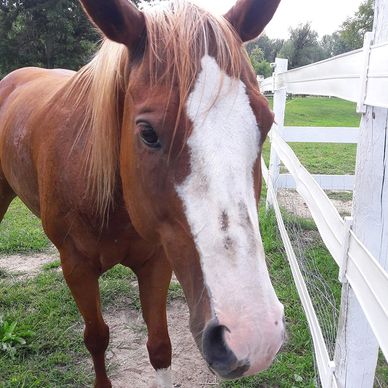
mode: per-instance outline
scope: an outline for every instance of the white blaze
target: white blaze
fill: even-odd
[[[177,191],[184,205],[186,215],[199,253],[202,270],[214,313],[221,323],[225,324],[232,332],[226,336],[232,346],[235,341],[240,342],[234,350],[237,357],[246,357],[263,347],[270,348],[263,339],[276,320],[282,319],[279,310],[279,304],[269,279],[260,235],[254,189],[253,169],[260,148],[260,132],[247,94],[245,85],[241,80],[233,79],[222,72],[214,58],[206,55],[201,61],[202,69],[187,103],[187,113],[193,124],[193,130],[188,140],[190,152],[191,171],[183,183],[177,187]],[[239,332],[238,325],[247,335],[258,339],[258,344],[242,343]],[[250,322],[252,327],[241,327],[242,322]],[[235,340],[231,339],[235,333]]]

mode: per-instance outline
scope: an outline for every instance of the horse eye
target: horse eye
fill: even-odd
[[[142,125],[142,128],[140,132],[140,137],[144,144],[151,148],[157,149],[161,148],[161,145],[158,136],[155,131],[151,126],[147,125]]]

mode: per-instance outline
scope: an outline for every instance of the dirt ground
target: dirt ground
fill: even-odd
[[[146,341],[146,328],[139,312],[123,310],[104,315],[111,330],[111,345],[107,353],[108,367],[114,369],[109,373],[114,388],[126,388],[130,387],[145,388],[154,386],[154,372],[149,362],[145,345]],[[185,388],[219,386],[216,377],[210,373],[195,344],[188,327],[189,318],[187,306],[183,301],[175,300],[168,308],[169,329],[173,350],[172,369],[174,386]]]
[[[20,279],[35,276],[42,270],[44,265],[59,259],[59,255],[55,248],[51,247],[46,251],[42,253],[27,254],[0,255],[0,269],[1,269],[11,274]]]
[[[280,206],[284,207],[288,211],[293,214],[299,217],[306,218],[312,218],[311,214],[308,207],[301,196],[294,190],[284,190],[278,190],[278,198]],[[341,216],[350,215],[352,208],[352,201],[346,201],[331,199],[332,202],[338,211]]]

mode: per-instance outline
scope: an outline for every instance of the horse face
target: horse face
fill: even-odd
[[[261,185],[260,157],[262,144],[273,120],[266,101],[259,93],[254,74],[244,59],[239,77],[232,76],[219,66],[211,47],[218,44],[208,36],[208,49],[199,60],[196,77],[188,92],[187,98],[183,98],[179,84],[152,83],[148,66],[141,65],[141,60],[134,61],[129,77],[129,86],[125,96],[121,135],[120,171],[126,205],[132,222],[140,235],[152,244],[162,246],[184,290],[190,310],[191,330],[199,348],[211,368],[223,378],[234,378],[255,373],[268,367],[282,344],[284,331],[283,318],[283,307],[277,299],[269,278],[258,223],[257,208]],[[256,36],[271,17],[278,4],[277,0],[240,1],[226,16],[243,41]],[[133,49],[133,37],[119,40],[115,31],[111,31],[102,25],[101,27],[109,36]],[[138,15],[137,23],[145,17],[126,4],[126,11]],[[148,48],[143,55],[143,61],[153,54]],[[252,22],[252,13],[260,15]]]
[[[130,158],[122,161],[122,176],[124,187],[128,187],[126,201],[132,221],[144,237],[161,243],[184,290],[191,311],[191,329],[199,347],[211,368],[224,378],[232,378],[251,374],[268,367],[282,344],[284,332],[283,307],[277,299],[269,278],[259,228],[257,211],[261,182],[260,154],[262,144],[273,120],[266,101],[258,92],[256,80],[249,69],[244,69],[241,79],[231,78],[221,70],[214,58],[206,54],[201,61],[201,69],[185,105],[185,111],[173,136],[178,103],[176,93],[166,108],[165,97],[169,91],[156,87],[152,92],[140,81],[142,77],[135,69],[133,76],[137,81],[132,84],[131,93],[134,115],[135,131],[123,131],[122,149]]]

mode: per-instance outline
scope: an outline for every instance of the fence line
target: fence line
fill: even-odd
[[[360,128],[348,127],[309,127],[287,126],[284,129],[282,136],[286,142],[322,143],[337,143],[358,144]]]
[[[280,233],[294,279],[307,319],[310,328],[316,355],[316,359],[319,372],[324,387],[328,386],[336,388],[337,384],[334,374],[334,363],[330,358],[316,313],[299,265],[289,237],[284,224],[274,188],[266,166],[262,158],[262,167],[263,177],[267,186],[267,191],[271,197],[274,210],[278,224]]]
[[[323,190],[338,191],[352,191],[354,187],[354,175],[332,175],[316,174],[311,175]],[[292,174],[279,174],[277,181],[277,188],[296,189],[296,184]]]
[[[385,43],[374,45],[369,48],[356,50],[342,55],[299,68],[287,71],[279,74],[275,77],[266,79],[261,83],[261,90],[264,92],[272,92],[286,87],[288,93],[298,94],[332,96],[359,103],[360,99],[360,86],[365,68],[368,69],[365,81],[365,96],[361,97],[366,105],[388,108],[388,42]],[[365,57],[370,58],[365,64]]]
[[[310,174],[300,162],[290,147],[285,143],[277,132],[275,128],[273,128],[270,135],[271,143],[271,150],[273,149],[283,162],[294,178],[296,182],[296,189],[302,196],[306,202],[316,223],[321,233],[324,242],[339,266],[341,264],[342,242],[342,236],[344,227],[344,223],[333,204]]]
[[[282,138],[289,143],[293,142],[316,143],[338,143],[357,144],[359,137],[359,128],[347,127],[310,127],[284,126],[282,133]],[[342,191],[352,191],[354,186],[354,175],[336,175],[314,174],[313,177],[323,190]],[[279,169],[277,175],[275,184],[277,188],[295,189],[295,181],[292,176],[292,174],[281,174]],[[280,168],[280,164],[278,162],[276,168]]]
[[[296,181],[296,188],[300,195],[304,198],[326,246],[339,267],[343,269],[345,275],[360,301],[368,320],[386,358],[388,359],[388,275],[378,262],[370,253],[353,232],[349,231],[344,221],[330,200],[312,176],[300,162],[292,150],[278,133],[275,126],[270,132],[271,145]],[[277,203],[272,195],[272,203]],[[262,173],[267,174],[265,166]],[[344,251],[344,245],[350,247]]]
[[[298,290],[305,310],[313,340],[321,382],[324,387],[372,388],[379,345],[387,361],[388,359],[388,253],[388,180],[384,179],[387,174],[388,146],[388,108],[388,81],[388,30],[385,25],[388,18],[388,0],[375,0],[375,14],[374,31],[366,35],[363,48],[343,55],[287,72],[287,62],[283,59],[276,59],[274,77],[261,81],[261,90],[274,92],[274,107],[276,123],[270,133],[271,143],[271,152],[269,172],[263,164],[263,170],[268,189],[267,205],[274,207],[280,231]],[[287,93],[335,96],[357,103],[357,110],[363,114],[360,131],[351,128],[346,135],[340,135],[335,139],[329,137],[328,142],[346,142],[353,143],[358,136],[357,167],[355,177],[347,176],[346,188],[354,183],[355,191],[353,211],[355,220],[343,220],[322,189],[337,185],[336,180],[345,178],[331,177],[332,183],[327,184],[328,176],[314,176],[321,181],[321,187],[301,164],[285,140],[294,141],[301,139],[306,131],[312,131],[306,138],[310,141],[322,140],[327,136],[333,136],[335,131],[326,130],[324,135],[315,135],[320,129],[284,128],[284,115]],[[339,279],[343,283],[341,306],[334,361],[330,360],[319,325],[298,266],[282,219],[276,196],[277,187],[284,185],[294,186],[304,199],[308,206],[324,242],[340,269]],[[284,164],[291,174],[280,174],[280,159]]]

